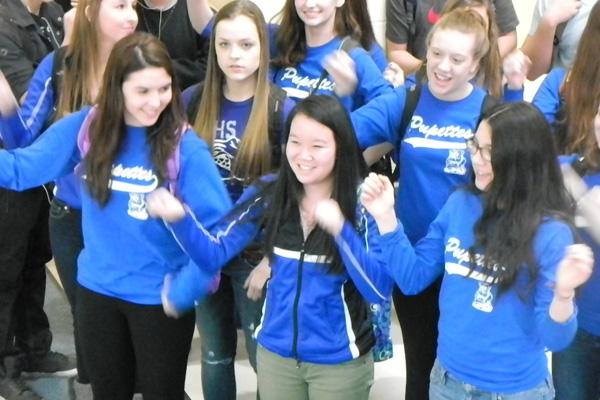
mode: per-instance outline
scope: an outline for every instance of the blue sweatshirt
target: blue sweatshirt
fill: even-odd
[[[374,343],[373,331],[367,301],[380,304],[386,301],[390,294],[393,283],[388,276],[380,275],[377,280],[368,279],[365,269],[379,269],[381,250],[378,243],[379,235],[371,217],[359,210],[360,226],[358,230],[346,223],[336,243],[346,270],[339,274],[327,273],[331,261],[327,256],[322,242],[315,240],[313,233],[304,240],[298,212],[279,227],[271,262],[272,274],[267,288],[262,320],[255,333],[258,343],[283,357],[292,357],[302,361],[326,364],[334,364],[357,358],[370,350]],[[240,204],[245,204],[235,218],[226,218],[216,227],[210,231],[200,224],[192,213],[188,213],[184,219],[171,225],[175,236],[194,261],[209,273],[213,273],[247,246],[259,230],[263,213],[268,206],[263,198],[256,196],[253,186],[246,190],[240,199]]]
[[[202,270],[196,267],[178,244],[162,221],[149,218],[145,206],[145,195],[158,187],[159,182],[150,158],[150,149],[146,139],[146,128],[126,127],[127,132],[121,149],[113,163],[110,187],[111,192],[109,201],[103,208],[91,197],[83,180],[79,179],[81,188],[84,247],[78,259],[78,282],[83,286],[98,293],[138,304],[161,305],[160,292],[166,274],[181,274],[191,280],[190,285],[196,285],[196,293],[199,297],[212,280],[212,276],[201,274]],[[41,138],[28,148],[0,152],[0,185],[15,190],[22,190],[70,173],[82,159],[77,144],[78,132],[90,108],[72,114],[53,124]],[[230,208],[230,201],[206,145],[189,129],[180,140],[180,166],[177,185],[178,194],[207,226],[214,224]]]
[[[595,336],[600,336],[600,302],[598,298],[600,291],[600,244],[592,238],[583,225],[576,220],[578,227],[578,232],[585,243],[592,249],[594,257],[594,268],[591,278],[577,291],[576,301],[578,309],[578,318],[579,328]],[[596,186],[600,186],[600,173],[590,173],[581,177],[590,189]],[[560,157],[561,164],[571,164],[575,161],[576,155]]]
[[[566,70],[562,68],[555,68],[549,72],[538,89],[532,101],[532,102],[544,115],[547,121],[552,125],[556,120],[557,114],[559,111],[561,98],[560,90],[566,74]]]
[[[431,226],[426,236],[413,247],[400,225],[396,230],[380,237],[385,261],[382,265],[406,294],[419,293],[439,277],[443,276],[439,301],[440,311],[438,349],[437,356],[443,366],[454,376],[466,383],[487,391],[503,393],[514,393],[534,388],[548,377],[547,360],[544,352],[546,348],[555,351],[566,347],[575,335],[577,324],[575,315],[564,323],[557,323],[550,318],[549,309],[553,296],[552,290],[558,265],[565,253],[565,247],[573,243],[572,231],[566,223],[548,218],[539,226],[533,241],[533,254],[539,268],[537,280],[532,288],[528,291],[529,275],[526,269],[520,271],[513,286],[499,296],[496,285],[491,283],[491,277],[478,266],[469,276],[471,265],[468,249],[474,244],[474,227],[482,214],[482,197],[461,189],[452,194]],[[483,256],[477,253],[475,260]],[[524,295],[524,302],[518,295]]]
[[[402,134],[399,129],[405,104],[405,89],[402,85],[391,93],[379,97],[352,113],[351,116],[361,147],[366,148],[379,143],[389,142],[395,145],[400,168],[400,184],[396,206],[399,217],[402,221],[409,239],[414,243],[426,234],[428,227],[455,188],[469,183],[472,178],[472,170],[471,161],[466,149],[466,140],[473,136],[478,122],[485,93],[482,89],[476,88],[464,99],[451,102],[440,100],[433,96],[424,84],[414,113],[401,142]]]
[[[17,113],[9,117],[0,116],[0,131],[5,148],[9,149],[28,146],[38,137],[51,122],[54,113],[54,109],[58,94],[54,92],[52,69],[55,53],[54,51],[45,57],[37,67],[28,87],[26,98]],[[71,207],[79,209],[81,205],[79,194],[79,181],[71,172],[56,179],[55,196]]]

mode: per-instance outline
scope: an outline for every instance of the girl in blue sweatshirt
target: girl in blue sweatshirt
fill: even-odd
[[[0,185],[18,191],[69,174],[79,163],[83,234],[85,245],[78,258],[76,323],[78,328],[83,356],[95,399],[131,399],[136,386],[146,399],[183,399],[187,359],[194,327],[194,317],[191,313],[177,320],[166,317],[161,306],[160,291],[166,274],[185,275],[182,279],[200,285],[211,281],[212,275],[202,276],[163,224],[147,216],[145,194],[167,183],[194,210],[202,221],[210,225],[228,210],[230,201],[206,145],[186,125],[184,111],[174,79],[173,68],[165,46],[151,35],[139,33],[125,37],[115,45],[108,60],[96,106],[73,113],[54,124],[32,145],[27,148],[0,152]],[[201,286],[194,291],[198,298],[203,292]]]
[[[467,398],[490,399],[554,399],[554,394],[544,349],[557,350],[565,348],[574,337],[577,327],[574,291],[591,275],[593,260],[591,250],[585,245],[573,245],[573,230],[570,220],[571,202],[566,193],[556,158],[549,126],[536,108],[526,103],[514,103],[495,107],[484,117],[474,137],[467,142],[474,170],[474,186],[453,193],[431,225],[426,236],[415,244],[411,243],[397,219],[394,207],[394,189],[387,178],[375,175],[369,177],[362,188],[361,202],[373,216],[382,235],[383,269],[369,271],[369,276],[390,275],[406,293],[418,293],[441,276],[439,336],[437,358],[431,376],[429,397],[434,400]],[[326,222],[333,218],[331,212],[322,215]]]
[[[265,248],[272,271],[267,288],[263,316],[255,332],[258,343],[257,360],[258,385],[261,399],[367,399],[373,376],[373,356],[371,352],[375,340],[367,301],[382,304],[391,292],[392,280],[371,281],[364,273],[365,262],[378,263],[376,254],[380,253],[376,231],[371,219],[357,204],[356,189],[365,168],[348,116],[341,104],[331,96],[313,95],[299,103],[288,119],[285,152],[278,178],[265,178],[244,192],[234,212],[210,231],[197,221],[194,215],[165,190],[159,190],[148,199],[150,212],[171,221],[171,228],[178,241],[205,272],[215,271],[246,247],[264,224]],[[335,240],[315,225],[315,209],[318,202],[331,198],[336,199],[350,222],[345,228],[345,236]],[[180,310],[177,299],[183,296],[174,287],[164,293],[164,304],[167,310]],[[357,257],[357,248],[364,248],[363,253],[374,257]]]
[[[237,201],[245,187],[259,177],[273,171],[281,163],[282,135],[285,118],[293,106],[283,90],[268,81],[269,47],[267,30],[262,12],[252,1],[236,0],[224,5],[215,16],[208,59],[207,80],[202,84],[184,91],[184,101],[189,98],[187,106],[188,114],[196,132],[209,144],[216,164],[233,202]],[[218,289],[197,306],[196,314],[202,353],[202,387],[205,400],[236,400],[236,383],[234,368],[237,344],[236,313],[245,335],[245,344],[251,366],[256,370],[256,341],[253,337],[254,328],[258,325],[263,301],[262,291],[269,272],[266,263],[259,263],[263,255],[259,245],[255,243],[232,260],[221,272]]]

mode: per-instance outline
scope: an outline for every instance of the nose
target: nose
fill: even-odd
[[[153,92],[150,96],[148,100],[148,104],[154,107],[159,107],[161,102],[161,98],[159,93],[157,92]]]
[[[127,21],[131,22],[136,28],[138,21],[138,15],[136,11],[135,6],[132,6],[129,10],[128,14],[127,15]]]
[[[442,70],[447,71],[450,69],[450,62],[449,57],[443,57],[438,66],[438,68]]]
[[[230,48],[230,57],[236,59],[240,57],[240,50],[239,46],[235,45],[232,45]]]
[[[305,3],[305,7],[314,7],[316,3],[316,1],[314,0],[306,0]]]

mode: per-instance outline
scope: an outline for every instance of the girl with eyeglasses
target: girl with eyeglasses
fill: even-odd
[[[430,226],[426,235],[416,243],[412,243],[398,220],[394,205],[394,189],[387,177],[371,174],[361,187],[361,202],[376,221],[383,245],[382,268],[368,271],[368,277],[391,276],[406,294],[417,294],[441,277],[439,335],[436,363],[431,371],[429,397],[433,400],[453,400],[461,398],[496,399],[554,399],[554,392],[545,353],[546,348],[555,351],[565,348],[572,340],[577,329],[577,313],[574,299],[575,289],[584,283],[592,274],[593,258],[591,250],[586,245],[574,245],[574,231],[572,223],[572,203],[565,190],[548,123],[534,106],[523,102],[496,106],[485,115],[468,147],[473,167],[474,180],[471,186],[455,190]],[[339,236],[343,218],[336,205],[330,204],[317,215],[318,222],[333,235]]]

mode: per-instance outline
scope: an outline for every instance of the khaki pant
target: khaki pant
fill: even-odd
[[[258,386],[261,400],[367,400],[374,377],[373,355],[369,353],[357,359],[339,364],[317,364],[305,362],[298,363],[295,359],[282,357],[267,350],[259,345],[257,351],[257,364]]]

